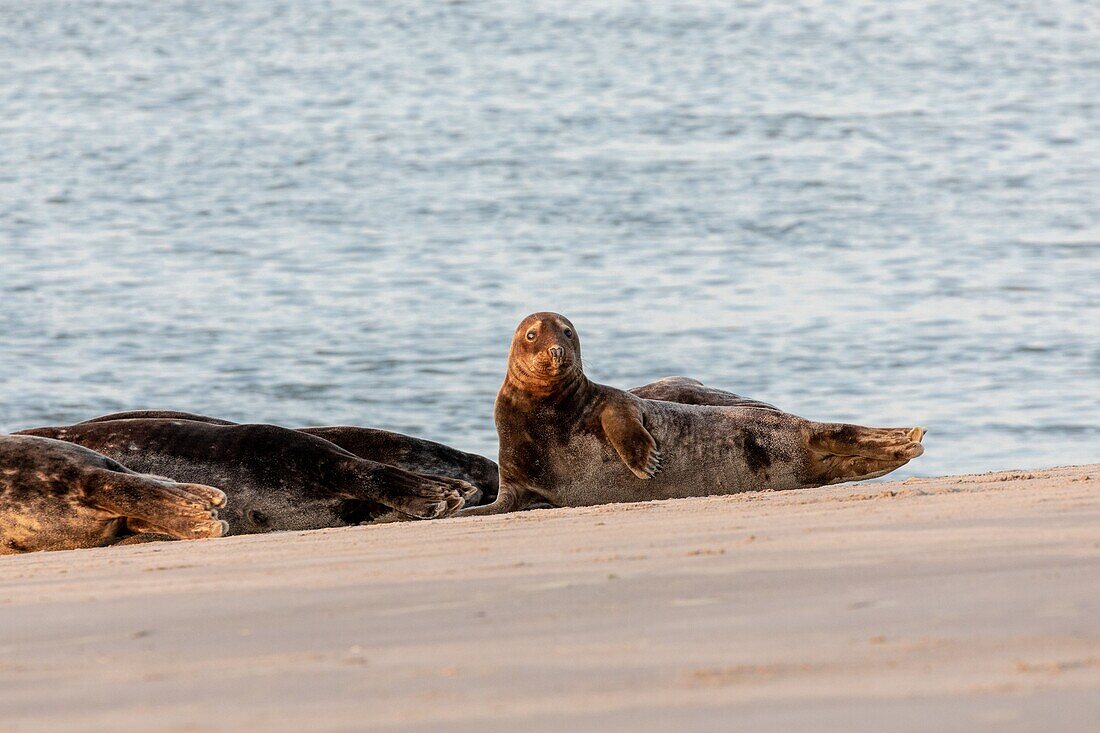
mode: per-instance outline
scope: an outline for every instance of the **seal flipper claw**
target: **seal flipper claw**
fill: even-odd
[[[645,469],[648,478],[652,478],[660,472],[663,466],[663,460],[660,451],[654,448],[647,462]]]

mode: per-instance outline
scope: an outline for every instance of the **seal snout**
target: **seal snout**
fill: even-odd
[[[559,363],[563,360],[565,352],[564,347],[557,345],[548,348],[547,350],[550,356],[553,361]]]

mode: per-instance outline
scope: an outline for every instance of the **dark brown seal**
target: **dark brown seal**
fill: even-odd
[[[385,430],[352,426],[297,427],[298,431],[321,437],[362,458],[416,473],[460,479],[478,488],[481,493],[480,502],[490,502],[496,498],[499,471],[495,462],[483,456],[458,450],[437,442]],[[88,423],[127,419],[165,419],[190,420],[221,425],[234,425],[232,421],[186,412],[163,410],[135,410],[101,416],[84,422]],[[477,497],[468,497],[466,503],[472,505]]]
[[[513,336],[505,380],[497,396],[495,416],[500,444],[500,481],[498,497],[494,504],[466,509],[462,514],[490,514],[515,510],[537,499],[560,507],[742,492],[754,490],[802,488],[882,476],[922,454],[922,427],[892,429],[810,421],[767,406],[690,404],[650,399],[589,381],[582,370],[579,338],[571,322],[556,313],[535,313],[522,321]],[[742,398],[711,395],[714,400]]]
[[[21,432],[76,443],[99,452],[136,471],[163,475],[177,481],[201,483],[218,487],[228,495],[228,504],[222,512],[233,534],[343,526],[364,521],[393,510],[413,518],[434,518],[448,515],[463,505],[465,496],[474,496],[478,489],[463,481],[446,477],[424,475],[363,459],[320,437],[272,425],[228,425],[196,420],[159,418],[94,421],[65,427],[40,428]]]
[[[191,483],[179,483],[157,476],[139,474],[100,454],[78,445],[41,437],[0,435],[0,554],[95,547],[153,539],[191,539],[218,537],[227,532],[227,524],[219,519],[217,507],[225,505],[225,494],[213,487]]]
[[[723,390],[705,386],[702,382],[691,378],[679,376],[663,377],[644,386],[634,388],[628,391],[645,399],[673,402],[684,404],[738,407],[751,407],[775,411],[780,411],[775,406]]]

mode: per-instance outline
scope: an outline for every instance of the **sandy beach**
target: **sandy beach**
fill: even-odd
[[[165,730],[663,730],[1100,730],[1100,464],[1085,466],[579,509],[534,511],[513,515],[0,557],[0,731]]]

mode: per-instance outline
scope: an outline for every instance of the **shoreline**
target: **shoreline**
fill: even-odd
[[[849,730],[1089,729],[1100,721],[1100,464],[568,509],[537,510],[514,514],[0,557],[0,733],[134,726],[158,730],[503,730],[723,728]]]

